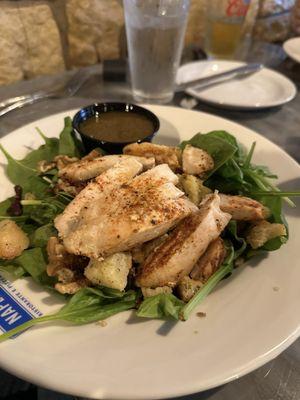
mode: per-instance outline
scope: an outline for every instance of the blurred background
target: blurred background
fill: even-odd
[[[31,1],[21,0],[0,0],[0,85],[5,85],[10,83],[43,75],[53,74],[78,67],[93,65],[105,60],[124,58],[126,54],[126,40],[122,0],[51,0],[45,1],[35,0]],[[247,19],[247,28],[254,42],[281,43],[288,38],[300,34],[300,2],[296,0],[252,0],[251,5],[251,11]],[[185,39],[185,45],[184,56],[191,58],[189,53],[202,50],[204,45],[206,0],[192,0],[189,15]]]

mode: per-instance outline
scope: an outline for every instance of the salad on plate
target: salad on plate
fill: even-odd
[[[62,320],[77,324],[82,324],[101,321],[119,312],[133,309],[138,317],[186,320],[200,303],[222,279],[226,278],[251,258],[263,253],[279,249],[288,239],[288,227],[282,212],[283,200],[293,206],[290,197],[300,192],[282,192],[271,181],[277,178],[266,166],[252,164],[255,142],[248,150],[239,144],[234,136],[224,130],[200,133],[176,147],[145,143],[133,143],[124,147],[123,154],[106,154],[98,147],[86,155],[80,142],[73,136],[71,118],[65,118],[65,127],[58,138],[49,138],[38,129],[45,142],[41,147],[28,153],[23,160],[16,160],[0,145],[7,160],[6,173],[15,188],[15,196],[0,203],[0,272],[8,273],[14,280],[29,276],[44,288],[66,298],[66,303],[58,312],[29,320],[20,326],[0,335],[0,342],[32,326],[43,322]]]

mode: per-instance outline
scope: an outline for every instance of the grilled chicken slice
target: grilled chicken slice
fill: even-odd
[[[197,175],[201,177],[205,177],[206,173],[214,168],[214,161],[212,157],[205,151],[199,148],[190,145],[186,145],[182,153],[182,166],[183,170],[186,174]]]
[[[126,159],[131,158],[131,156],[119,155],[108,155],[91,159],[89,158],[80,160],[72,163],[59,170],[59,177],[65,180],[73,182],[79,182],[94,178],[107,170],[111,168],[121,161]],[[143,169],[146,170],[154,167],[155,163],[155,158],[135,157],[134,158],[143,165]]]
[[[69,224],[67,230],[63,230],[61,222],[56,220],[55,224],[63,240],[66,249],[71,253],[99,259],[118,252],[126,251],[140,244],[162,235],[192,212],[199,209],[185,197],[183,193],[174,184],[179,180],[166,164],[162,164],[136,177],[127,183],[109,189],[103,185],[101,195],[96,198],[89,196],[80,208],[75,207],[76,215]],[[68,218],[73,218],[67,206]],[[82,192],[73,200],[80,196]]]
[[[220,206],[221,210],[232,215],[232,219],[237,220],[249,221],[254,220],[260,220],[264,219],[268,216],[269,210],[257,201],[247,197],[241,196],[235,196],[220,194],[221,201]]]
[[[160,286],[175,286],[184,276],[189,274],[197,261],[206,250],[209,244],[218,237],[231,218],[229,214],[222,212],[219,207],[220,199],[217,194],[212,194],[207,196],[200,205],[200,209],[183,220],[169,235],[168,239],[161,244],[146,260],[141,266],[138,272],[136,280],[137,286],[154,288]]]
[[[167,233],[154,239],[150,241],[136,247],[132,249],[131,253],[134,262],[139,264],[143,263],[150,253],[154,251],[160,244],[168,238],[168,234]]]
[[[89,183],[72,201],[65,209],[63,213],[56,217],[55,222],[55,226],[58,231],[61,238],[64,239],[75,229],[82,219],[81,213],[89,206],[98,202],[103,205],[108,192],[111,191],[125,183],[131,179],[140,172],[141,172],[144,166],[133,158],[123,160],[115,166],[103,173],[95,179],[95,181]]]
[[[156,164],[164,164],[164,163],[168,164],[170,168],[174,171],[180,169],[180,165],[179,160],[180,156],[180,152],[179,148],[162,145],[159,145],[145,142],[143,143],[136,143],[130,144],[124,147],[123,152],[125,154],[144,157],[154,157]]]
[[[211,242],[206,251],[200,258],[194,266],[190,275],[192,279],[199,280],[204,283],[219,267],[224,261],[226,255],[226,251],[223,240],[220,237],[215,240]]]

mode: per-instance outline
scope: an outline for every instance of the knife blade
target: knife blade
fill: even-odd
[[[182,91],[186,90],[188,88],[197,86],[197,90],[208,85],[221,83],[225,81],[255,73],[263,68],[265,66],[262,64],[256,63],[247,64],[230,70],[215,74],[205,77],[200,78],[190,81],[177,84],[175,88],[175,92]]]

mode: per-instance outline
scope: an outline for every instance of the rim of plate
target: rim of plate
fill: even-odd
[[[265,109],[280,106],[286,104],[294,99],[297,93],[297,89],[295,84],[288,78],[282,74],[272,69],[264,67],[259,73],[265,73],[273,75],[276,79],[278,81],[290,91],[289,95],[284,98],[277,100],[271,101],[266,104],[260,104],[256,105],[252,103],[241,105],[234,102],[225,102],[209,99],[206,97],[201,95],[201,92],[198,92],[192,88],[187,88],[184,92],[200,100],[204,103],[215,106],[219,108],[227,109],[246,110],[252,110]],[[213,63],[222,65],[230,63],[237,67],[242,66],[247,64],[245,62],[226,60],[204,60],[202,61],[195,61],[190,63],[184,64],[180,66],[179,70],[187,69],[191,65],[209,65]]]
[[[200,378],[194,381],[193,385],[182,382],[180,388],[174,389],[170,388],[164,391],[160,390],[150,395],[143,396],[144,399],[153,399],[170,398],[192,394],[217,387],[242,377],[260,367],[273,359],[290,346],[300,335],[300,321],[298,327],[291,332],[287,337],[268,351],[256,358],[236,368],[229,373],[225,371],[219,378],[218,383],[212,378],[203,383]],[[94,399],[107,398],[106,396],[102,397],[96,396],[89,392],[85,389],[73,391],[65,387],[63,382],[51,386],[48,378],[42,377],[32,376],[24,366],[19,366],[16,372],[16,367],[12,361],[3,363],[3,359],[0,359],[0,366],[10,373],[35,384],[49,389],[59,391],[66,394]],[[291,162],[300,170],[300,166],[297,161],[290,156],[287,152],[256,131],[243,125],[222,117],[216,116],[206,112],[182,109],[178,107],[164,106],[158,106],[147,104],[142,105],[148,107],[158,113],[160,108],[171,109],[175,112],[179,109],[187,113],[197,113],[223,121],[239,128],[242,128],[255,136],[260,137],[285,155],[286,158]],[[13,132],[31,127],[39,121],[49,118],[62,116],[75,113],[79,109],[71,109],[66,111],[50,115],[25,125],[11,132]],[[116,399],[127,400],[140,399],[141,395],[133,390],[124,392],[124,395],[116,397]]]
[[[295,61],[299,63],[300,63],[300,51],[299,49],[299,53],[296,54],[292,51],[290,46],[298,42],[299,48],[300,50],[300,36],[298,37],[296,37],[289,39],[283,43],[283,48],[287,55]]]

